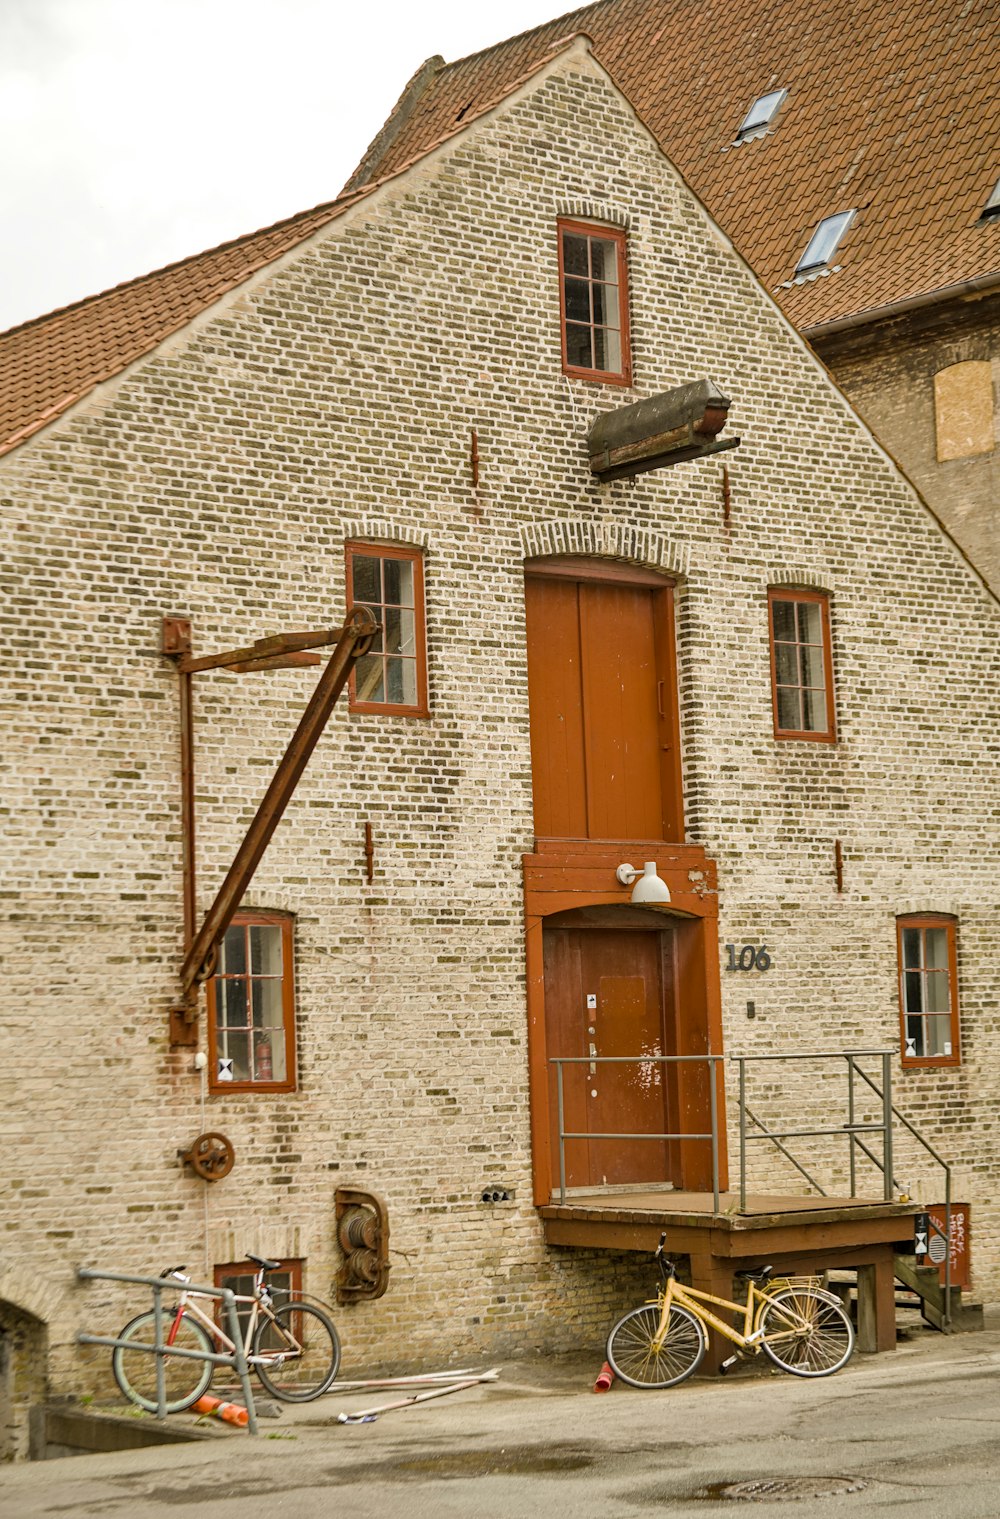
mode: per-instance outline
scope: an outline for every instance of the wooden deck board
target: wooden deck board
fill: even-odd
[[[571,1220],[596,1224],[631,1223],[704,1226],[733,1231],[771,1227],[794,1222],[815,1223],[911,1216],[918,1211],[916,1205],[859,1198],[748,1194],[745,1211],[740,1210],[739,1194],[731,1191],[720,1194],[718,1212],[714,1211],[713,1194],[655,1189],[569,1196],[564,1203],[553,1201],[538,1208],[543,1219]]]

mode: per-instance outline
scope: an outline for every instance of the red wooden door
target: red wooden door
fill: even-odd
[[[677,839],[682,838],[670,595],[669,586],[529,576],[526,585],[532,768],[536,835],[546,837],[640,839]]]
[[[552,928],[544,932],[544,967],[547,1045],[550,1058],[581,1058],[584,1063],[563,1065],[563,1131],[589,1135],[645,1135],[677,1132],[674,1071],[668,1066],[638,1063],[632,1056],[674,1054],[673,1019],[672,931]],[[676,1145],[650,1138],[587,1138],[565,1142],[566,1186],[577,1187],[647,1183],[651,1185],[674,1181]],[[553,1188],[559,1187],[559,1106],[556,1067],[550,1067]],[[615,1064],[602,1064],[598,1057],[631,1057]]]

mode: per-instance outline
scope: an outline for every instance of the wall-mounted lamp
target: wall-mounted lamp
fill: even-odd
[[[634,885],[630,900],[635,904],[669,903],[671,899],[669,890],[665,882],[657,875],[655,861],[646,861],[641,872],[626,862],[616,868],[616,878],[624,886]]]

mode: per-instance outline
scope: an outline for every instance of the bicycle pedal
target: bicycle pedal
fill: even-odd
[[[722,1362],[719,1368],[720,1374],[725,1375],[732,1366],[738,1362],[739,1358],[738,1354],[734,1354]]]

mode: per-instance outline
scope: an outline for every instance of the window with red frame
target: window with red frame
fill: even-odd
[[[629,337],[626,233],[611,228],[560,220],[558,227],[563,369],[567,375],[619,384],[631,384],[631,361]]]
[[[832,742],[836,739],[829,604],[828,596],[819,592],[781,588],[768,591],[774,732],[775,737]]]
[[[208,984],[209,1084],[213,1092],[248,1090],[288,1091],[295,1087],[295,1016],[293,966],[293,919],[285,914],[247,911],[236,914],[220,945],[217,966]]]
[[[369,607],[381,626],[370,651],[358,660],[350,677],[350,711],[422,716],[428,715],[423,563],[419,548],[350,542],[346,547],[348,611],[359,604]]]
[[[302,1261],[298,1259],[281,1261],[277,1269],[266,1274],[265,1281],[271,1291],[275,1308],[287,1301],[291,1295],[302,1296]],[[250,1261],[245,1262],[215,1265],[213,1283],[218,1288],[227,1288],[239,1296],[252,1296],[257,1267]],[[237,1303],[237,1314],[244,1342],[251,1308],[250,1303]],[[226,1329],[225,1321],[221,1316],[221,1302],[217,1307],[220,1325]]]
[[[902,1063],[907,1066],[951,1065],[960,1063],[956,920],[943,914],[901,916],[897,921],[899,971]]]

